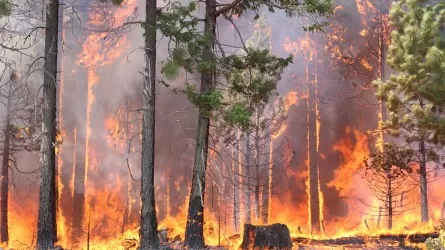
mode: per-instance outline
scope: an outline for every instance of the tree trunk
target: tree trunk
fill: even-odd
[[[239,197],[240,169],[239,171],[240,161],[239,144],[237,144],[237,146],[233,155],[233,161],[232,159],[233,165],[233,219],[235,232],[238,232],[239,228],[240,218],[239,213],[240,207],[239,209],[240,204]]]
[[[143,111],[142,134],[141,180],[141,221],[140,233],[141,235],[140,242],[141,249],[156,249],[159,245],[155,204],[154,179],[154,166],[155,144],[155,81],[156,59],[156,0],[146,0],[145,53],[145,64],[143,97],[144,101]]]
[[[9,175],[9,166],[10,144],[10,130],[11,116],[10,112],[11,106],[11,96],[12,92],[11,89],[13,82],[9,81],[9,88],[6,109],[6,115],[4,127],[4,133],[3,156],[2,168],[1,181],[1,199],[0,210],[1,214],[0,219],[0,225],[1,229],[0,238],[1,243],[8,243],[9,238],[8,223],[8,209]]]
[[[122,236],[124,235],[125,231],[126,225],[130,225],[131,221],[131,214],[132,210],[131,203],[131,194],[132,180],[132,176],[128,172],[128,176],[126,192],[127,196],[125,202],[125,206],[124,215],[122,223]],[[127,95],[126,105],[125,126],[125,141],[126,143],[130,143],[131,138],[130,131],[130,121],[131,123],[130,114],[130,109],[131,107],[129,99]]]
[[[439,218],[444,219],[445,219],[445,201],[444,199],[442,206],[441,213],[441,217]]]
[[[391,166],[388,166],[388,170],[387,177],[388,181],[387,190],[387,200],[388,218],[388,229],[392,230],[393,218],[393,203],[392,184],[392,177],[390,171]]]
[[[421,222],[428,222],[428,207],[427,186],[427,181],[426,160],[426,154],[425,143],[423,139],[421,139],[420,144],[419,150],[421,154],[422,158],[420,165],[419,173],[420,177],[420,185],[421,205]]]
[[[320,231],[321,227],[320,222],[320,211],[319,188],[319,171],[318,166],[317,125],[317,103],[315,79],[314,72],[314,59],[311,59],[308,68],[308,91],[309,95],[308,100],[308,134],[309,166],[309,189],[310,221],[311,230],[315,233]]]
[[[287,226],[283,224],[275,224],[263,226],[254,226],[250,224],[244,224],[243,240],[240,249],[292,249],[293,244],[290,236],[290,232]]]
[[[265,176],[263,180],[262,191],[262,223],[264,224],[268,224],[269,211],[270,193],[270,182],[272,166],[271,159],[272,159],[271,154],[273,151],[273,145],[271,137],[269,140],[270,140],[267,146],[268,151],[267,156],[265,161],[266,165],[265,172]]]
[[[37,249],[50,249],[54,248],[54,244],[57,240],[56,213],[56,183],[55,152],[56,120],[56,95],[57,73],[58,35],[58,28],[59,20],[58,16],[59,8],[59,0],[49,0],[46,6],[45,56],[44,69],[43,100],[43,106],[42,111],[43,119],[41,141],[41,170],[40,189],[39,206],[37,230]]]
[[[257,110],[257,117],[255,135],[255,151],[256,155],[255,164],[255,193],[255,207],[256,219],[260,219],[260,141],[259,128],[260,124],[259,119],[259,110]]]
[[[185,245],[190,248],[195,249],[202,249],[204,246],[203,229],[204,219],[204,201],[205,179],[208,151],[208,143],[210,120],[208,107],[199,107],[198,122],[196,132],[196,141],[191,191],[190,193],[187,219],[185,235]],[[203,50],[203,61],[213,61],[213,50],[215,37],[216,19],[215,15],[216,7],[216,0],[206,0],[205,20],[204,33],[207,37],[208,41]],[[215,88],[214,78],[214,69],[201,73],[201,80],[200,93],[203,94]]]
[[[84,213],[85,211],[85,192],[86,188],[85,171],[86,171],[85,158],[86,151],[85,150],[85,136],[78,136],[76,131],[76,141],[74,149],[76,158],[73,167],[73,179],[73,195],[72,204],[73,216],[72,220],[73,224],[72,235],[72,239],[73,243],[79,243],[83,241],[84,235],[83,222],[85,219]]]
[[[250,175],[251,155],[250,138],[250,134],[249,132],[245,134],[245,186],[245,201],[246,205],[245,212],[245,224],[251,224],[251,197],[250,187],[251,189],[250,182]]]

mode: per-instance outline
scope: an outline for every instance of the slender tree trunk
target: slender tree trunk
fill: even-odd
[[[196,141],[191,191],[190,193],[187,219],[185,235],[185,245],[192,249],[201,249],[205,246],[203,235],[204,213],[204,202],[205,180],[208,152],[208,143],[210,120],[208,107],[199,107],[198,119],[198,123],[196,131]],[[206,0],[204,34],[207,36],[208,40],[203,50],[203,61],[209,62],[214,60],[213,50],[215,37],[216,19],[215,15],[216,7],[216,0]],[[214,77],[214,69],[207,72],[201,73],[201,80],[200,93],[203,94],[215,88]]]
[[[240,174],[239,168],[240,164],[239,144],[237,144],[237,146],[233,155],[233,161],[232,159],[233,165],[233,219],[235,232],[238,232],[239,228],[240,217],[239,214],[239,207],[240,203],[239,198],[239,188],[240,178],[239,174]]]
[[[388,166],[389,168],[387,175],[388,184],[387,187],[387,200],[388,218],[388,229],[392,229],[393,219],[393,203],[392,184],[392,177],[390,171],[390,167],[392,166]]]
[[[8,211],[9,173],[9,166],[10,144],[10,130],[11,116],[10,112],[11,104],[11,93],[12,95],[11,87],[14,82],[10,81],[8,89],[9,88],[7,100],[6,111],[6,115],[4,127],[4,133],[3,156],[2,168],[1,181],[1,200],[0,209],[1,213],[0,220],[0,225],[1,229],[0,238],[1,243],[8,243],[9,239],[8,222]]]
[[[58,33],[58,20],[59,0],[49,0],[46,6],[45,58],[44,67],[43,102],[43,107],[42,109],[43,119],[41,141],[41,170],[40,189],[39,206],[37,230],[37,249],[50,249],[54,248],[54,244],[57,240],[56,213],[56,177],[55,154],[56,118],[56,95],[57,73]]]
[[[441,213],[441,217],[439,218],[444,219],[445,219],[445,201],[444,199],[442,206]]]
[[[255,151],[256,155],[255,164],[255,193],[255,207],[256,219],[260,219],[260,137],[259,133],[260,127],[259,129],[260,124],[259,119],[259,110],[257,110],[257,115],[256,119],[257,119],[256,123],[255,138]]]
[[[73,195],[72,204],[73,216],[72,220],[73,224],[72,235],[72,239],[73,243],[79,243],[84,240],[84,231],[82,223],[85,219],[85,192],[86,188],[85,171],[85,152],[85,136],[76,136],[75,153],[76,159],[73,165],[74,180],[73,181]]]
[[[420,164],[419,175],[420,173],[420,184],[421,206],[421,221],[424,222],[428,222],[428,206],[427,185],[427,181],[426,160],[426,154],[425,143],[423,139],[423,137],[420,142],[419,149],[420,152],[422,157],[422,160]]]
[[[250,134],[248,131],[245,135],[245,174],[246,178],[245,183],[245,201],[246,205],[245,212],[245,223],[247,224],[251,224],[251,199],[250,195],[251,197],[250,187],[251,189],[250,180],[250,175],[251,155]]]
[[[125,231],[126,225],[129,225],[131,221],[131,194],[132,178],[130,174],[128,174],[127,186],[126,191],[127,196],[125,202],[125,207],[123,220],[122,225],[122,236],[124,235]],[[129,99],[127,95],[126,105],[125,126],[125,142],[129,144],[130,136],[130,111],[129,113],[130,107],[131,107]]]
[[[141,249],[156,249],[159,245],[155,204],[154,179],[155,134],[155,81],[156,59],[156,13],[157,11],[156,0],[146,0],[145,48],[145,64],[143,98],[144,98],[142,130],[142,146],[141,169],[141,198],[142,202],[141,211],[141,222],[140,233]]]
[[[269,211],[270,193],[269,188],[270,190],[270,177],[271,179],[270,172],[272,167],[271,158],[271,152],[273,151],[272,147],[273,147],[272,141],[269,137],[269,142],[266,148],[268,151],[265,162],[266,164],[262,188],[262,220],[263,224],[268,224]],[[270,138],[270,132],[269,133],[268,133]]]
[[[314,73],[314,69],[315,63],[313,58],[308,67],[308,91],[309,95],[308,100],[308,132],[309,168],[309,191],[310,199],[309,203],[310,207],[310,220],[311,230],[316,233],[321,231],[321,227],[319,191],[319,178],[318,159],[317,136],[317,103],[315,79]]]

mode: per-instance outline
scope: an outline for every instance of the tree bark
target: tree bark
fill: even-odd
[[[240,220],[239,217],[239,172],[240,174],[239,167],[239,144],[238,144],[232,157],[233,157],[232,163],[233,167],[233,225],[236,233],[237,231],[238,233]]]
[[[203,230],[204,218],[204,202],[205,180],[208,152],[208,143],[210,120],[208,107],[199,107],[198,119],[198,123],[196,131],[196,141],[191,191],[190,193],[187,219],[185,235],[185,245],[192,249],[202,249],[204,246]],[[215,14],[216,8],[216,0],[206,0],[204,33],[207,37],[208,41],[203,50],[203,61],[213,61],[213,50],[215,39],[216,18]],[[201,80],[200,93],[203,94],[215,88],[214,77],[215,68],[206,72],[201,72]]]
[[[287,226],[283,224],[276,224],[261,226],[254,226],[250,224],[244,224],[243,240],[240,249],[292,249],[293,244],[290,236],[290,232]]]
[[[145,64],[143,97],[144,101],[143,111],[142,134],[141,180],[141,198],[142,202],[141,209],[141,222],[140,233],[141,235],[140,242],[141,249],[156,249],[159,245],[155,204],[154,179],[155,134],[155,81],[156,59],[156,13],[157,11],[156,0],[146,0],[145,49]]]
[[[46,6],[45,56],[44,69],[43,100],[42,113],[43,117],[41,141],[41,172],[40,187],[39,206],[37,230],[37,249],[50,249],[54,248],[54,244],[57,240],[56,213],[56,183],[55,148],[56,124],[56,95],[57,73],[58,36],[59,24],[58,11],[59,13],[59,0],[49,0]]]
[[[250,175],[251,155],[250,134],[248,131],[245,135],[245,179],[246,177],[245,184],[245,201],[246,205],[245,212],[245,224],[251,224],[251,197],[250,187],[251,189],[250,182]]]
[[[308,139],[309,161],[309,190],[310,220],[311,230],[314,232],[320,232],[321,228],[319,191],[319,178],[318,159],[317,136],[317,106],[316,108],[317,103],[315,79],[314,72],[314,59],[311,59],[308,68],[308,91],[309,95],[308,100]]]
[[[260,219],[260,136],[259,132],[260,128],[259,129],[260,123],[259,119],[260,117],[259,110],[257,110],[255,137],[255,151],[256,155],[255,164],[255,191],[254,189],[255,195],[255,207],[256,219]]]
[[[422,159],[420,165],[419,173],[420,177],[420,184],[421,206],[421,222],[426,223],[424,222],[428,222],[428,206],[427,185],[427,181],[426,160],[426,154],[425,143],[423,139],[423,137],[420,142],[419,149]]]
[[[392,184],[392,177],[390,171],[391,166],[388,166],[387,181],[388,179],[387,199],[388,218],[388,229],[392,229],[393,219],[393,203]]]
[[[10,144],[10,140],[11,108],[11,89],[13,82],[9,81],[9,87],[6,109],[6,115],[4,127],[3,157],[2,165],[1,182],[1,200],[0,209],[1,213],[0,220],[0,225],[1,229],[0,238],[1,243],[8,243],[9,239],[8,222],[8,203],[9,181],[9,166]]]
[[[263,224],[268,224],[269,211],[270,193],[270,182],[272,166],[271,159],[272,159],[271,152],[273,152],[273,145],[272,138],[269,138],[269,142],[267,146],[268,151],[267,156],[265,162],[266,162],[265,175],[264,180],[263,178],[262,193],[262,220]],[[269,136],[270,137],[270,132],[269,134],[268,132]]]
[[[76,158],[75,163],[73,166],[74,179],[73,184],[73,191],[72,206],[73,216],[72,220],[73,224],[72,235],[72,239],[73,243],[79,243],[83,241],[84,235],[83,222],[85,219],[84,213],[85,211],[85,192],[86,188],[85,171],[85,153],[86,155],[85,146],[85,136],[77,136],[76,132],[76,143],[74,149]]]

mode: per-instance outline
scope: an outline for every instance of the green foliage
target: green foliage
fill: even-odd
[[[187,85],[185,92],[189,100],[195,105],[205,111],[207,116],[223,118],[228,126],[238,126],[243,129],[249,128],[248,122],[252,112],[248,110],[257,105],[268,102],[275,93],[277,82],[283,71],[292,61],[292,56],[281,58],[272,55],[269,49],[264,48],[269,41],[268,35],[263,32],[255,32],[253,37],[246,43],[247,47],[238,53],[220,57],[215,54],[211,57],[204,56],[204,51],[210,41],[210,37],[198,31],[197,22],[192,13],[196,8],[195,4],[183,5],[176,3],[169,7],[169,11],[160,14],[158,26],[163,34],[171,38],[171,47],[169,51],[170,55],[163,65],[161,72],[167,79],[172,80],[178,77],[182,70],[191,74],[199,74],[211,72],[215,72],[225,84],[222,88],[215,87],[209,90],[199,93],[193,85]],[[263,29],[265,26],[264,17],[257,22],[262,22]]]
[[[101,2],[110,2],[114,4],[115,5],[119,6],[125,1],[123,0],[98,0]]]
[[[413,150],[409,148],[401,148],[393,144],[385,144],[383,152],[377,152],[371,155],[371,160],[369,164],[366,158],[364,162],[367,170],[371,170],[376,173],[384,173],[387,178],[394,180],[399,178],[405,175],[413,172],[411,165],[415,155]]]
[[[440,222],[439,226],[436,227],[436,229],[439,233],[441,235],[437,238],[428,238],[425,243],[428,250],[437,250],[444,249],[445,247],[445,219],[442,219]]]
[[[197,32],[198,18],[193,15],[193,13],[196,9],[196,3],[192,2],[185,6],[178,2],[175,2],[170,5],[164,9],[164,11],[158,13],[157,20],[157,25],[162,34],[167,37],[171,39],[175,46],[183,45],[187,47],[188,44],[190,47],[189,42],[194,46],[202,37],[196,37]],[[189,48],[190,53],[194,51]]]
[[[217,110],[221,108],[222,106],[223,97],[221,92],[215,89],[208,90],[203,93],[199,94],[196,93],[196,89],[194,85],[187,84],[186,87],[186,91],[185,91],[188,99],[191,103],[198,107],[201,107],[204,111],[206,116],[211,116],[211,111]]]
[[[332,0],[305,0],[301,1],[285,0],[263,0],[259,1],[255,0],[243,0],[242,3],[229,11],[229,14],[241,14],[247,10],[254,10],[257,14],[255,19],[259,18],[259,12],[264,8],[262,7],[267,7],[269,12],[274,12],[278,9],[283,9],[288,16],[290,17],[307,15],[313,17],[314,20],[318,17],[326,17],[332,14],[333,10]],[[310,30],[319,30],[315,27],[322,27],[327,24],[324,22],[316,23],[312,26],[305,27]]]
[[[228,125],[231,126],[237,126],[241,127],[242,130],[245,131],[249,128],[250,124],[250,120],[252,113],[252,112],[245,107],[248,106],[244,103],[234,103],[225,114],[224,120],[227,121]]]
[[[389,48],[387,61],[389,66],[398,73],[391,76],[389,80],[385,81],[378,80],[373,83],[377,88],[376,96],[381,100],[385,101],[389,112],[388,118],[383,127],[391,134],[397,136],[403,135],[406,142],[411,143],[423,140],[438,143],[440,138],[435,132],[434,126],[438,125],[439,121],[435,116],[434,94],[439,86],[443,89],[445,62],[445,44],[440,32],[445,18],[445,6],[443,2],[435,5],[423,6],[421,0],[403,0],[392,3],[390,13],[390,19],[393,30],[391,37],[392,42]]]
[[[0,17],[6,16],[10,13],[12,6],[12,2],[11,4],[10,0],[0,0]]]
[[[260,49],[248,48],[244,55],[232,55],[225,58],[222,70],[228,80],[231,94],[236,96],[241,95],[247,96],[250,98],[251,104],[268,102],[271,94],[275,92],[277,81],[283,71],[292,61],[293,57],[280,58],[270,55],[270,51],[266,49]]]
[[[268,47],[269,35],[265,30],[266,26],[264,15],[260,18],[259,12],[263,7],[267,7],[269,11],[273,12],[277,9],[282,9],[290,16],[305,15],[326,17],[332,13],[332,4],[330,0],[306,0],[302,1],[272,0],[257,1],[249,0],[243,0],[227,9],[223,6],[216,9],[215,17],[222,15],[241,14],[248,10],[254,10],[257,14],[256,18],[261,28],[257,29],[250,40],[246,42],[246,47],[238,53],[227,55],[221,51],[221,44],[219,48],[221,54],[215,52],[211,55],[203,54],[209,46],[213,47],[209,34],[205,34],[200,31],[199,20],[195,15],[196,3],[182,4],[178,2],[172,3],[159,12],[157,18],[157,27],[164,36],[169,38],[169,57],[163,64],[161,71],[167,80],[172,80],[184,73],[196,75],[211,72],[215,77],[212,88],[204,90],[197,91],[194,85],[187,85],[185,92],[190,101],[208,115],[216,120],[220,117],[224,124],[230,127],[237,126],[246,131],[251,125],[252,110],[269,102],[276,93],[277,83],[283,71],[292,61],[292,55],[282,58],[272,55]],[[327,23],[323,22],[316,22],[313,27],[306,30],[320,30]]]

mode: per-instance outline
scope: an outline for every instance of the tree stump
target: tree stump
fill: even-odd
[[[243,240],[241,246],[242,249],[292,249],[292,243],[289,230],[287,226],[283,224],[276,224],[261,226],[256,226],[249,224],[245,224],[244,227]]]

